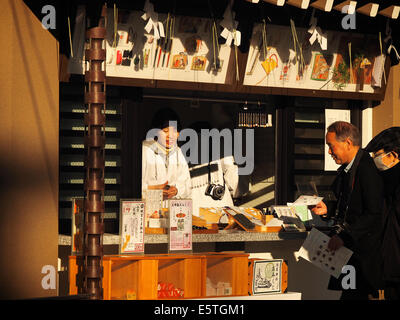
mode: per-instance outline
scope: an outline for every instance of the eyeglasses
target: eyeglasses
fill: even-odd
[[[392,152],[387,152],[381,151],[383,152],[377,153],[371,152],[369,153],[372,159],[374,159],[380,156],[389,154]]]

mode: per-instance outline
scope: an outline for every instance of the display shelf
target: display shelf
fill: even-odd
[[[247,295],[248,272],[247,265],[249,255],[244,253],[210,253],[208,254],[173,254],[151,255],[112,255],[103,257],[103,299],[108,300],[115,300],[135,298],[140,300],[147,299],[151,300],[160,299],[190,299],[206,297],[206,281],[207,277],[216,283],[220,282],[229,283],[231,287],[229,294],[216,294],[215,296]],[[83,257],[69,256],[69,280],[70,284],[69,295],[78,294],[77,282],[80,276],[77,272],[82,265]],[[163,285],[175,290],[161,290],[164,294],[158,295]]]

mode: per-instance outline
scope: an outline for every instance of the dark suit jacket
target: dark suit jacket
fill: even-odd
[[[349,264],[355,264],[357,274],[356,278],[361,281],[366,281],[368,285],[375,289],[382,288],[382,264],[381,241],[383,222],[382,211],[383,213],[384,192],[383,183],[378,171],[372,159],[366,151],[360,149],[351,168],[347,174],[344,171],[347,165],[343,165],[338,169],[338,174],[332,186],[333,191],[338,201],[328,208],[328,217],[332,218],[337,215],[339,227],[335,228],[335,233],[344,241],[344,245],[354,252]],[[340,191],[344,189],[348,199],[345,203],[346,210],[338,213],[336,209],[340,198]],[[341,284],[337,283],[337,289],[341,289]],[[333,290],[334,285],[329,284]],[[341,282],[341,276],[337,282]],[[345,183],[341,183],[344,179]]]

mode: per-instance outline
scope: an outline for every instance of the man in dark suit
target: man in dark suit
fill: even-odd
[[[360,134],[358,129],[350,123],[339,121],[330,125],[327,130],[326,139],[330,154],[336,163],[342,165],[338,170],[338,174],[332,186],[332,190],[338,200],[328,205],[322,202],[311,210],[324,219],[333,219],[334,226],[328,246],[330,250],[334,251],[344,246],[352,250],[353,254],[348,263],[355,268],[356,282],[356,288],[344,288],[342,281],[346,274],[342,274],[338,279],[331,277],[328,288],[332,290],[342,290],[341,300],[355,300],[368,299],[369,294],[375,293],[378,289],[382,289],[382,267],[381,248],[382,214],[384,194],[383,189],[383,183],[377,169],[368,153],[360,148]]]

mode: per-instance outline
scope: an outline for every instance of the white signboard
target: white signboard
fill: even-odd
[[[169,251],[183,251],[192,250],[192,199],[170,199],[169,202]]]
[[[144,251],[145,217],[145,205],[144,201],[136,200],[121,200],[120,205],[120,249],[119,247],[120,254],[137,253],[143,253]]]

